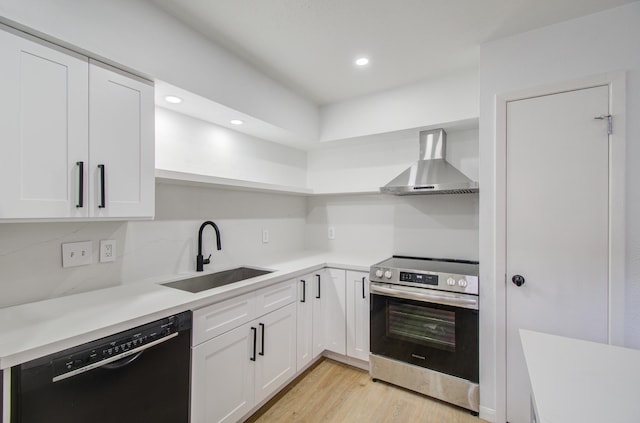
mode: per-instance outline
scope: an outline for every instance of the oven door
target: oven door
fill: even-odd
[[[394,285],[371,283],[370,328],[370,341],[371,353],[458,377],[477,383],[479,379],[478,314],[478,297],[474,296]]]

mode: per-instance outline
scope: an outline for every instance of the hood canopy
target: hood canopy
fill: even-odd
[[[470,179],[445,160],[446,146],[446,134],[444,129],[420,131],[420,159],[386,185],[380,188],[380,192],[397,195],[436,194],[447,194],[474,193],[478,192],[478,183]]]

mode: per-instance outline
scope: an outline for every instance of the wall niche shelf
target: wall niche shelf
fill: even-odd
[[[156,183],[179,185],[209,188],[216,188],[271,193],[294,195],[309,195],[314,194],[312,190],[307,188],[281,185],[257,182],[190,173],[174,171],[162,169],[155,169]]]
[[[301,187],[272,184],[250,181],[227,178],[198,174],[161,169],[155,169],[155,183],[209,188],[215,188],[268,193],[291,195],[314,196],[347,195],[365,195],[380,194],[377,189],[358,191],[324,192],[316,192],[312,189]]]

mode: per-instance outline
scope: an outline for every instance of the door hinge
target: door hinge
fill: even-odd
[[[602,115],[595,117],[594,118],[594,119],[601,120],[607,119],[607,131],[608,135],[611,135],[612,133],[612,115],[608,114],[606,115]]]

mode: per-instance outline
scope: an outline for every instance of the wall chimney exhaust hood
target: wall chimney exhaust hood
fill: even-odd
[[[435,194],[448,194],[477,193],[479,190],[477,182],[470,179],[445,160],[446,146],[446,134],[443,128],[434,130],[421,131],[419,135],[420,139],[420,159],[386,185],[380,188],[381,193],[398,195]]]

